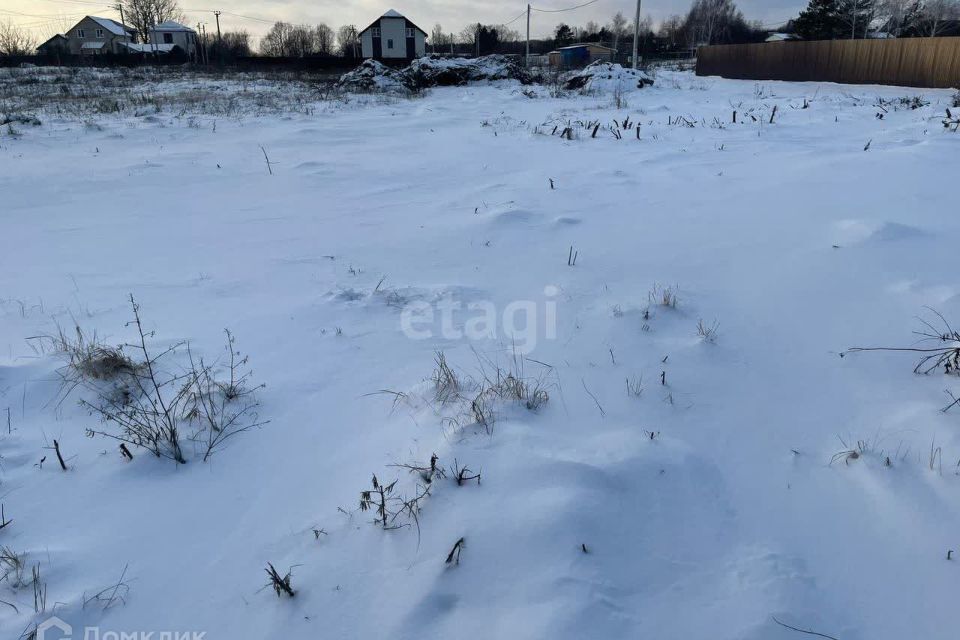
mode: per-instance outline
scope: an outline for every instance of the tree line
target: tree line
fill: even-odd
[[[807,39],[861,38],[881,34],[897,37],[960,35],[960,0],[809,0],[808,6],[778,30]],[[770,33],[760,23],[748,21],[733,0],[693,0],[686,13],[669,16],[655,30],[648,15],[641,19],[640,30],[642,55],[687,51],[699,45],[760,42]],[[259,41],[258,54],[272,57],[361,56],[359,32],[355,25],[345,25],[335,29],[324,23],[312,25],[278,21]],[[470,23],[458,31],[447,31],[438,23],[433,28],[426,43],[429,52],[483,55],[494,53],[523,53],[526,48],[525,38],[519,31],[506,25]],[[604,25],[592,20],[581,26],[558,23],[549,37],[531,40],[531,53],[544,53],[555,48],[582,42],[603,44],[624,53],[632,49],[633,23],[621,12],[617,12]],[[125,24],[133,26],[141,41],[146,42],[151,28],[158,23],[171,20],[186,24],[187,20],[177,0],[120,0]],[[211,60],[227,61],[253,55],[252,38],[246,30],[225,31],[219,38],[208,33],[203,43]],[[31,33],[8,22],[0,22],[0,55],[24,55],[33,53],[38,43]]]
[[[896,37],[932,37],[949,34],[960,35],[960,0],[810,0],[809,4],[796,19],[785,25],[784,31],[796,34],[805,39],[814,40],[849,38],[862,38],[881,35]]]

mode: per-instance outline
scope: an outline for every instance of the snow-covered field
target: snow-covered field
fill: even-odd
[[[327,99],[304,90],[290,109],[212,111],[189,105],[82,115],[41,99],[30,110],[43,124],[3,126],[0,141],[0,502],[9,525],[0,529],[0,545],[23,560],[23,576],[0,568],[0,636],[14,639],[56,613],[74,633],[205,633],[208,640],[279,638],[800,638],[788,625],[845,640],[956,637],[953,599],[960,584],[960,410],[940,411],[960,388],[955,377],[912,374],[917,352],[842,353],[850,346],[910,347],[922,318],[959,322],[957,169],[960,135],[940,124],[952,92],[881,87],[732,81],[661,71],[653,88],[583,96],[512,84],[438,88],[414,99],[367,96]],[[78,403],[98,400],[88,384],[61,389],[65,361],[42,336],[79,327],[108,346],[134,342],[130,294],[138,303],[151,350],[188,340],[192,357],[223,361],[224,327],[249,358],[264,425],[232,438],[205,463],[184,417],[184,465],[131,446],[132,462],[101,431],[119,433]],[[414,519],[391,500],[388,531],[358,506],[374,475],[407,499],[429,491]],[[292,578],[293,599],[265,587],[267,562]],[[429,466],[432,453],[446,473],[429,483],[398,465]],[[459,380],[439,389],[432,378],[439,350]],[[508,371],[523,382],[528,396],[518,402],[501,384]],[[32,567],[46,592],[45,612],[35,613]],[[188,365],[183,347],[162,361],[171,371]],[[457,486],[454,464],[482,475]],[[459,562],[444,562],[462,537]],[[917,110],[898,100],[923,95]],[[68,470],[55,459],[56,439]]]

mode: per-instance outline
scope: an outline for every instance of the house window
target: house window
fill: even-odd
[[[393,49],[394,47],[393,43],[393,39],[388,39],[387,42],[387,48],[389,49]]]
[[[77,37],[81,39],[85,38],[85,33],[83,29],[78,29],[76,32]]]
[[[381,37],[381,30],[379,27],[375,27],[371,29],[371,33],[372,37],[377,38]]]
[[[406,38],[410,38],[414,37],[414,29],[412,28],[406,28]]]
[[[164,44],[172,44],[173,42],[173,34],[171,33],[165,33],[164,32],[163,37]]]
[[[101,29],[97,29],[96,32],[96,36],[98,39],[103,38],[103,30]]]

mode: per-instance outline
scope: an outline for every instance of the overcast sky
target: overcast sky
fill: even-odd
[[[362,28],[390,8],[396,9],[429,33],[437,22],[447,31],[459,31],[468,23],[498,24],[507,22],[524,14],[526,5],[522,0],[477,0],[469,2],[446,0],[357,0],[347,3],[335,0],[179,0],[193,28],[199,22],[206,23],[209,31],[215,31],[213,9],[225,12],[220,19],[223,30],[244,29],[258,37],[276,20],[313,24],[324,22],[335,28],[343,24],[355,24]],[[28,27],[40,38],[65,30],[85,14],[120,19],[108,2],[101,3],[94,0],[0,0],[0,18]],[[625,0],[599,0],[590,6],[561,13],[533,13],[531,31],[533,37],[546,36],[560,21],[579,26],[590,20],[603,24],[619,10],[631,18],[636,6]],[[796,15],[805,4],[806,0],[739,0],[738,5],[748,20],[759,20],[766,25],[775,26]],[[643,0],[643,12],[657,22],[672,14],[685,12],[692,0]],[[538,0],[531,5],[544,9],[562,9],[587,0]],[[509,25],[522,33],[525,29],[525,19],[521,17]]]

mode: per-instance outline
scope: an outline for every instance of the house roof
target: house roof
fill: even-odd
[[[576,49],[588,47],[603,49],[609,51],[614,52],[617,50],[603,45],[593,43],[579,43],[581,44],[576,44],[558,48],[557,51]]]
[[[773,42],[786,41],[799,40],[800,38],[798,35],[790,33],[772,32],[765,40],[765,42]]]
[[[138,43],[122,43],[129,50],[136,53],[146,53],[150,54],[154,53],[161,54],[169,54],[173,49],[178,48],[176,44],[160,44]]]
[[[102,41],[89,41],[81,43],[81,49],[88,50],[98,50],[103,48],[106,43]]]
[[[94,21],[112,34],[117,35],[124,36],[134,31],[134,29],[130,27],[126,27],[120,23],[111,19],[94,16],[85,16]]]
[[[173,31],[184,32],[194,32],[194,30],[186,26],[174,21],[166,21],[151,27],[150,31],[158,31],[169,32]]]
[[[390,9],[372,23],[358,33],[358,35],[362,34],[370,29],[379,25],[380,18],[395,18],[404,19],[408,27],[415,28],[426,36],[429,34],[404,16],[395,10]]]
[[[63,34],[57,34],[42,43],[37,47],[38,49],[52,43],[58,39],[65,40],[69,39]]]

